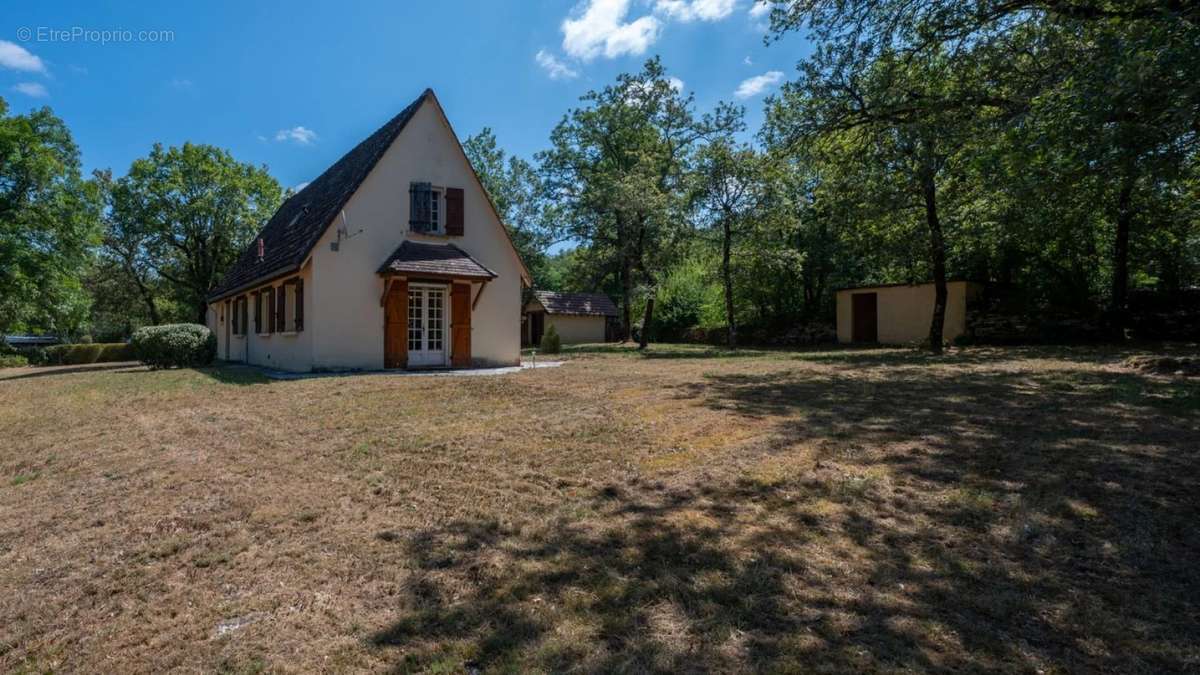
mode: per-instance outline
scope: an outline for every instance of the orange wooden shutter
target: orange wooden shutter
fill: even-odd
[[[452,366],[461,368],[470,367],[471,361],[471,284],[453,284],[451,295],[451,315],[452,349],[451,358]]]
[[[403,368],[407,367],[408,291],[408,280],[396,280],[391,283],[385,302],[384,368]]]
[[[465,231],[464,218],[464,191],[460,188],[447,188],[445,192],[446,208],[446,234],[449,236],[463,236]]]

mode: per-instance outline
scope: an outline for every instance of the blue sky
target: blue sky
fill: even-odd
[[[490,125],[505,149],[527,157],[546,146],[550,130],[583,93],[611,82],[619,72],[638,70],[645,59],[657,54],[704,111],[722,99],[744,105],[752,132],[762,121],[762,98],[790,76],[809,47],[800,37],[764,46],[766,15],[749,0],[493,0],[484,2],[380,2],[304,3],[234,2],[170,3],[155,7],[138,3],[9,3],[0,22],[0,93],[15,113],[48,104],[65,119],[81,149],[85,169],[112,168],[119,176],[157,140],[172,146],[188,141],[224,146],[239,160],[267,165],[284,186],[295,186],[311,179],[428,87],[433,87],[462,138]]]

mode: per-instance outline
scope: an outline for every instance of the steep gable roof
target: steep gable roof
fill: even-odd
[[[571,293],[547,291],[535,291],[534,296],[549,314],[609,316],[617,316],[617,308],[608,296],[598,293]]]
[[[433,97],[432,89],[426,89],[420,96],[380,128],[344,155],[317,178],[283,203],[256,238],[229,270],[222,281],[209,295],[209,300],[215,300],[257,283],[298,269],[332,221],[343,208],[424,102]],[[264,258],[259,261],[257,241],[263,239]]]

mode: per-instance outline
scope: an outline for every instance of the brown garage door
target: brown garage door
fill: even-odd
[[[878,341],[877,310],[877,293],[858,293],[852,295],[852,341],[858,343],[873,343]]]

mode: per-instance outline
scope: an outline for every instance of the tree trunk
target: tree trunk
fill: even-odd
[[[153,295],[148,287],[142,280],[140,275],[130,266],[126,265],[125,269],[127,274],[133,281],[138,290],[139,294],[147,308],[152,325],[157,325],[161,324],[161,319]]]
[[[729,215],[723,219],[723,235],[722,266],[727,324],[727,346],[731,349],[736,348],[736,332],[733,293],[733,284],[731,268],[731,250],[732,230]]]
[[[631,305],[633,293],[632,274],[632,266],[627,252],[622,251],[621,272],[621,279],[623,298],[622,306],[623,315],[622,342],[629,342],[632,338],[631,330],[632,326],[632,307]]]
[[[202,325],[206,325],[207,315],[207,302],[201,301],[198,306],[197,323]]]
[[[1114,248],[1113,271],[1111,295],[1111,313],[1114,336],[1119,340],[1123,339],[1127,321],[1128,269],[1129,242],[1131,226],[1134,212],[1132,198],[1135,179],[1131,171],[1127,176],[1118,195],[1116,233]]]
[[[935,300],[929,335],[931,353],[939,356],[943,351],[943,342],[945,315],[948,295],[946,278],[945,245],[943,234],[937,210],[935,179],[933,173],[928,171],[922,178],[923,195],[930,240],[930,256],[935,288]]]
[[[648,335],[653,316],[653,312],[655,300],[656,290],[651,287],[646,303],[639,343],[639,350],[645,350],[648,344]]]

